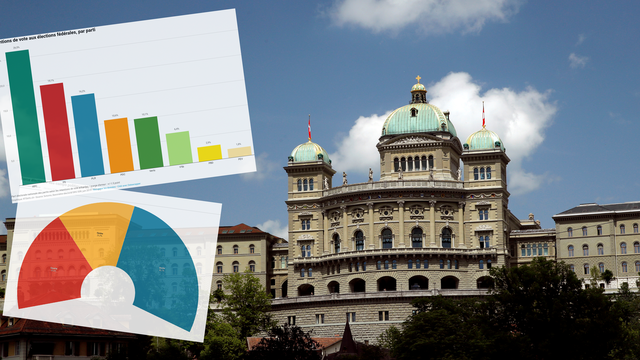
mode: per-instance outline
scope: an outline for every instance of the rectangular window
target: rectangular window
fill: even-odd
[[[20,355],[20,341],[16,341],[14,345],[15,349],[14,347],[14,354],[16,355]]]
[[[389,311],[379,311],[379,321],[389,321]]]
[[[288,316],[288,324],[291,325],[295,325],[296,321],[296,316]]]
[[[324,314],[317,314],[315,315],[316,317],[316,324],[324,324]]]
[[[547,256],[548,256],[548,244],[545,243],[544,246],[544,255]]]
[[[524,246],[524,244],[521,248],[521,256],[524,257],[526,256],[526,250]]]
[[[356,313],[354,312],[347,312],[346,315],[347,321],[352,322],[356,322]]]
[[[531,244],[527,244],[527,256],[532,256],[531,248]]]
[[[105,356],[106,349],[105,347],[105,343],[95,342],[88,342],[87,345],[87,355],[92,356],[92,355],[101,356]]]

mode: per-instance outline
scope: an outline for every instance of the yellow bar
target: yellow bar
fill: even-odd
[[[248,156],[252,155],[250,146],[246,146],[248,147],[242,147],[238,148],[228,149],[228,157],[230,158],[237,157]]]
[[[201,162],[206,161],[218,160],[222,159],[222,153],[220,145],[210,145],[212,146],[200,147],[197,148],[199,161]]]

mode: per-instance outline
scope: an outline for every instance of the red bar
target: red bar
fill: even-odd
[[[63,83],[53,84],[40,86],[44,117],[49,158],[52,177],[53,181],[69,179],[75,178],[75,175],[66,106]]]

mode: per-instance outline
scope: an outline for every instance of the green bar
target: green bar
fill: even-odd
[[[191,163],[193,162],[192,158],[192,154],[189,133],[187,130],[182,132],[172,133],[166,134],[168,152],[170,165],[177,165]]]
[[[22,180],[22,185],[26,185],[46,182],[37,114],[34,87],[28,49],[14,52],[7,52],[6,57],[12,105]]]
[[[140,169],[148,169],[152,168],[163,167],[163,162],[158,123],[157,117],[149,117],[147,118],[134,119],[136,138],[137,142],[138,156],[140,164]]]

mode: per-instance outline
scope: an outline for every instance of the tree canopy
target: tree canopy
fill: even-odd
[[[300,327],[293,325],[285,324],[282,326],[275,326],[270,329],[267,337],[262,338],[258,345],[248,353],[247,359],[251,360],[264,359],[295,360],[320,360],[321,356],[318,352],[319,344],[311,338],[310,334],[303,331]]]

